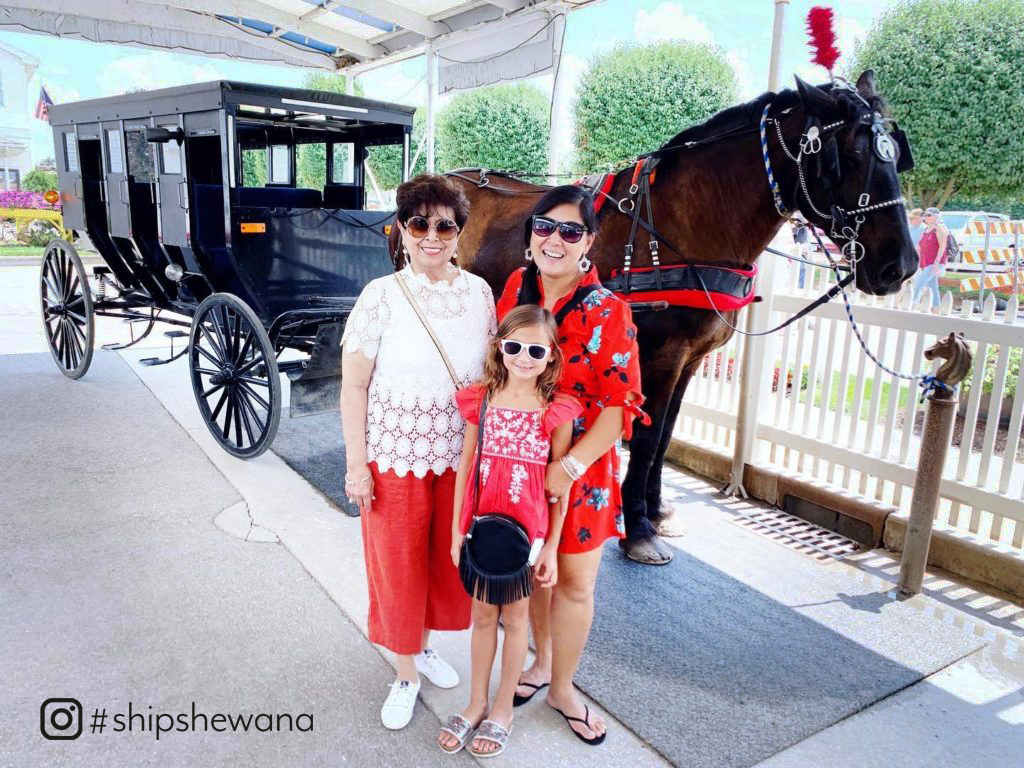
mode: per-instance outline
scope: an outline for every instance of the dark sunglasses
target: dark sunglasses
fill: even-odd
[[[412,216],[405,223],[406,228],[411,235],[416,238],[422,238],[427,236],[432,226],[441,240],[449,241],[455,237],[459,230],[458,226],[455,222],[448,219],[441,219],[433,226],[426,217],[420,216]]]
[[[544,216],[534,215],[532,222],[532,231],[539,237],[546,238],[552,235],[557,228],[562,240],[567,243],[578,243],[588,230],[585,226],[574,222],[558,222]]]
[[[533,359],[538,361],[542,361],[546,359],[550,353],[550,347],[538,344],[524,344],[518,341],[505,339],[500,342],[501,351],[505,354],[514,357],[519,355],[525,348],[529,356]]]

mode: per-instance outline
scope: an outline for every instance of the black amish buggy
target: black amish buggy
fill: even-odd
[[[394,211],[367,210],[367,179],[375,183],[366,157],[400,163],[402,179],[407,179],[413,108],[327,92],[219,81],[58,105],[50,108],[65,229],[87,236],[105,261],[88,275],[72,243],[54,239],[46,249],[40,275],[43,324],[53,357],[63,374],[76,379],[85,374],[92,359],[95,315],[122,317],[132,330],[130,343],[103,345],[108,349],[123,349],[144,339],[158,322],[172,324],[170,356],[142,360],[147,365],[163,365],[187,354],[197,404],[212,434],[229,453],[246,459],[265,452],[277,430],[283,400],[279,372],[290,378],[290,414],[298,415],[338,408],[341,332],[357,296],[368,281],[394,271],[387,240]],[[174,353],[174,339],[188,337],[187,347]]]

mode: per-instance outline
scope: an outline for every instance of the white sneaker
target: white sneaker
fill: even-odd
[[[429,648],[415,656],[415,665],[418,672],[426,677],[434,685],[440,688],[448,689],[453,688],[459,684],[459,677],[457,672],[434,651]]]
[[[420,687],[420,682],[397,681],[391,686],[391,690],[381,710],[381,718],[383,725],[389,729],[396,730],[402,729],[410,722]]]

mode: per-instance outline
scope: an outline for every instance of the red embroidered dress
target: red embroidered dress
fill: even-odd
[[[559,389],[578,398],[583,407],[582,415],[574,420],[573,442],[577,442],[594,423],[606,406],[621,406],[624,410],[624,438],[628,440],[632,433],[632,421],[636,416],[649,425],[650,418],[643,412],[636,330],[628,304],[600,286],[564,318],[559,327],[559,346],[566,358]],[[609,538],[624,538],[625,532],[619,471],[618,445],[613,447],[593,463],[571,489],[569,506],[558,551],[565,554],[583,553],[599,547]],[[511,275],[497,304],[498,322],[515,306],[524,271],[520,269]],[[592,268],[580,281],[580,285],[601,285]],[[570,298],[571,293],[558,301],[552,310],[556,314]],[[543,303],[543,285],[538,277],[538,283]]]
[[[521,410],[488,404],[485,416],[482,457],[480,462],[481,488],[480,514],[501,514],[511,517],[524,525],[531,540],[546,536],[548,525],[548,505],[544,489],[546,467],[550,460],[550,436],[558,426],[571,421],[581,413],[582,408],[574,398],[559,394],[545,409]],[[478,423],[484,388],[477,384],[457,391],[455,397],[459,410],[468,423]],[[467,533],[473,515],[476,491],[476,453],[468,480],[461,519],[461,532]]]

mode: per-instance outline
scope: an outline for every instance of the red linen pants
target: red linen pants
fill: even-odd
[[[465,630],[471,624],[471,600],[463,587],[450,555],[455,479],[455,471],[450,469],[439,475],[429,472],[421,479],[410,473],[400,477],[391,471],[379,472],[375,463],[371,463],[375,497],[370,512],[361,516],[361,522],[369,596],[369,640],[401,655],[418,654],[422,649],[423,630]]]

